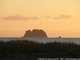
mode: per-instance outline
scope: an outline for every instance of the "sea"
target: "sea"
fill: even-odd
[[[28,38],[16,37],[0,37],[0,41],[6,41],[4,42],[11,41],[24,40],[36,42],[41,43],[47,43],[58,42],[67,43],[71,43],[80,44],[80,38]]]

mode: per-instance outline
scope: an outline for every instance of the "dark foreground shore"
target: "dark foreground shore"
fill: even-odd
[[[20,55],[22,56],[18,56],[14,55],[16,56],[0,56],[0,60],[80,60],[80,58],[70,58],[68,57],[69,58],[65,57],[39,57],[29,56],[23,55],[25,56]]]
[[[5,55],[1,56],[3,55],[0,56],[0,60],[80,60],[80,58],[79,58],[71,57],[73,58],[69,57],[54,57],[42,55],[37,55],[39,56],[36,55],[35,57],[35,54],[31,54],[33,55]]]
[[[0,60],[39,60],[39,58],[54,58],[53,60],[56,58],[58,59],[56,60],[61,60],[61,58],[67,59],[68,58],[75,58],[79,60],[80,56],[80,45],[79,44],[69,43],[63,43],[57,42],[47,43],[43,44],[45,43],[40,43],[29,41],[23,40],[20,40],[16,41],[10,41],[6,42],[0,41]],[[46,59],[48,60],[50,59]]]

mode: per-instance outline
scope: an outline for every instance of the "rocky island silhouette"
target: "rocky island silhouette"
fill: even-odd
[[[31,31],[32,30],[27,30],[24,35],[23,37],[28,38],[26,37],[37,38],[47,38],[48,37],[45,31],[40,29],[34,29]]]

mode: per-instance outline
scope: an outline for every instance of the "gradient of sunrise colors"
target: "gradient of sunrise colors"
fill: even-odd
[[[80,37],[80,0],[0,0],[0,37],[19,37],[23,36],[25,31],[29,29],[41,29],[45,30],[49,37],[55,37],[59,36],[66,37]]]

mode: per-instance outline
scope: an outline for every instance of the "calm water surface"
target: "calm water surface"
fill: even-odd
[[[53,42],[62,42],[71,43],[75,43],[80,44],[80,38],[10,38],[12,37],[4,38],[6,37],[2,38],[1,36],[0,40],[2,41],[6,41],[17,40],[25,40],[38,42],[42,43]]]

